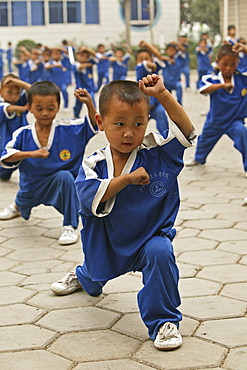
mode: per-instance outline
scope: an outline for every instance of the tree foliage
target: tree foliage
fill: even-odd
[[[181,6],[181,22],[185,21],[187,23],[191,23],[198,22],[207,24],[210,28],[212,34],[216,34],[220,32],[219,15],[219,0],[180,0]]]

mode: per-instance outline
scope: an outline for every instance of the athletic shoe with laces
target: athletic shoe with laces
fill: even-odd
[[[6,206],[2,212],[0,212],[0,220],[6,220],[11,219],[17,217],[21,215],[20,212],[17,207],[13,204]]]
[[[51,291],[56,294],[59,295],[66,295],[70,294],[79,289],[82,289],[82,286],[81,286],[75,273],[76,272],[70,272],[63,278],[57,282],[52,283],[50,287]]]
[[[161,326],[154,342],[154,345],[157,349],[162,350],[171,350],[180,347],[182,344],[182,337],[176,325],[172,323],[168,322],[167,322]]]
[[[243,201],[244,202],[243,205],[247,206],[247,197],[245,197]]]
[[[62,233],[59,239],[59,243],[62,245],[67,245],[76,243],[78,239],[78,230],[73,228],[71,225],[67,225],[69,226],[63,226],[62,231]]]

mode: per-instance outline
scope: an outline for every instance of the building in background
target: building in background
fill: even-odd
[[[66,39],[72,41],[78,45],[86,45],[94,48],[98,43],[102,43],[107,46],[125,39],[124,35],[126,31],[126,27],[124,5],[125,0],[82,0],[78,1],[66,0],[58,0],[54,1],[46,0],[26,0],[4,1],[0,0],[0,30],[2,45],[7,44],[8,41],[12,41],[14,47],[20,40],[28,39],[51,46],[55,46],[61,43],[61,40]],[[143,39],[161,46],[177,38],[180,24],[180,0],[130,0],[130,37],[132,45],[138,45],[139,41]]]
[[[236,34],[237,38],[239,37],[243,37],[247,38],[247,0],[220,0],[220,17],[221,33],[224,39],[227,34],[227,29],[228,25],[235,25],[236,29]]]

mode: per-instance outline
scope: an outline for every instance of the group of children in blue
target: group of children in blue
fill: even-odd
[[[60,107],[60,91],[67,102],[63,86],[70,82],[64,77],[69,68],[67,53],[58,48],[42,50],[47,54],[47,60],[42,63],[49,78],[31,84],[11,74],[2,79],[1,94],[4,102],[0,104],[1,114],[1,179],[10,179],[11,171],[20,166],[20,189],[16,197],[13,217],[21,214],[24,219],[28,219],[32,208],[39,204],[52,205],[64,216],[63,225],[77,229],[79,212],[82,218],[83,228],[81,234],[85,259],[84,264],[77,266],[76,271],[67,275],[61,280],[51,285],[52,291],[61,296],[82,288],[91,295],[99,295],[108,280],[130,271],[142,271],[144,288],[138,293],[138,303],[141,315],[156,348],[166,350],[177,348],[183,343],[178,329],[182,316],[178,309],[180,302],[178,287],[178,270],[173,252],[172,241],[175,235],[174,223],[179,207],[179,195],[177,178],[183,167],[183,154],[185,149],[192,146],[195,136],[193,127],[182,106],[181,70],[184,74],[189,88],[186,50],[188,46],[186,38],[179,43],[184,46],[179,48],[173,43],[167,45],[165,57],[156,47],[142,40],[136,55],[136,79],[140,82],[125,81],[130,50],[119,49],[114,56],[100,44],[97,51],[86,48],[79,49],[76,54],[76,60],[72,67],[76,83],[75,95],[78,101],[74,108],[75,119],[56,121],[56,115]],[[198,86],[201,92],[210,94],[211,104],[204,128],[198,140],[195,162],[203,164],[216,142],[225,133],[231,137],[235,146],[243,155],[244,168],[247,174],[247,131],[244,125],[244,119],[247,115],[247,77],[237,71],[239,52],[246,54],[247,50],[238,43],[235,47],[229,44],[221,47],[217,57],[218,74],[202,76]],[[83,160],[84,151],[87,143],[98,130],[105,132],[109,145]],[[97,88],[95,88],[92,69],[95,59],[102,62]],[[159,133],[145,134],[149,118],[155,118]],[[109,63],[116,63],[115,75],[117,79],[109,83]],[[106,82],[99,95],[99,114],[95,109],[94,94]],[[79,120],[80,108],[85,103],[88,109],[88,117]],[[35,116],[35,122],[29,126],[24,118],[28,110]],[[177,95],[177,100],[170,94],[174,89]],[[23,48],[22,53],[28,54]]]

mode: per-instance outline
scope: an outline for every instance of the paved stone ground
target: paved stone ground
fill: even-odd
[[[155,349],[139,316],[135,295],[142,286],[140,275],[131,273],[109,282],[101,296],[96,298],[79,291],[69,296],[57,297],[49,289],[50,284],[60,278],[82,261],[80,241],[72,246],[60,246],[57,240],[61,231],[61,216],[50,207],[41,206],[34,209],[29,221],[18,218],[0,223],[0,368],[4,370],[58,370],[97,370],[110,369],[114,370],[183,369],[220,369],[247,370],[247,317],[246,313],[247,291],[247,207],[243,207],[243,199],[247,194],[247,180],[244,176],[240,155],[232,146],[230,139],[223,137],[210,155],[206,165],[184,169],[179,178],[182,202],[176,224],[178,232],[174,245],[181,274],[180,287],[182,299],[181,309],[184,316],[181,327],[184,342],[181,348],[170,352],[163,352]],[[184,105],[199,133],[205,118],[202,114],[208,108],[208,99],[192,91],[184,93]],[[16,172],[10,182],[0,182],[0,208],[12,202],[18,187],[18,173]],[[104,138],[101,133],[91,141],[87,149],[88,154],[98,147],[104,145]],[[186,158],[193,156],[194,148],[186,151]],[[196,75],[192,72],[192,81],[195,86]],[[61,112],[59,116],[71,116]]]

